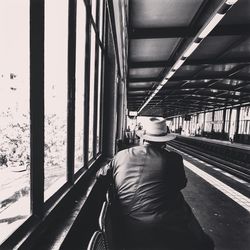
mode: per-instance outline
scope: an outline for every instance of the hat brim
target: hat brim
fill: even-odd
[[[172,140],[176,138],[176,136],[174,135],[169,134],[162,136],[156,136],[144,134],[143,133],[140,137],[145,140],[155,142],[164,142]]]

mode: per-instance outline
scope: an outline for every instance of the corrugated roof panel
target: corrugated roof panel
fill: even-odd
[[[161,38],[159,39],[137,39],[131,40],[130,49],[130,60],[134,62],[143,61],[151,61],[168,60],[171,54],[179,41],[179,39],[173,38]]]
[[[138,78],[138,77],[142,78],[153,77],[158,77],[160,73],[161,73],[164,68],[134,68],[129,70],[129,77],[134,78]]]
[[[188,26],[199,8],[203,1],[204,0],[184,0],[186,1],[180,0],[131,0],[130,4],[132,9],[131,18],[132,26],[137,28],[148,27],[146,28],[159,27],[169,27]]]

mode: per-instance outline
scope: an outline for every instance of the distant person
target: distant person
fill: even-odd
[[[170,132],[169,126],[165,126],[167,127],[167,133],[171,133]]]
[[[232,144],[234,141],[235,133],[234,124],[233,122],[230,128],[229,135],[229,140]]]
[[[139,142],[139,145],[142,145],[143,144],[143,140],[142,135],[144,132],[143,127],[141,123],[139,123],[138,126],[138,130],[136,131],[136,135]]]
[[[125,131],[125,142],[126,144],[131,143],[132,137],[132,132],[130,128],[130,127],[129,125]]]
[[[182,158],[178,153],[170,152],[164,149],[166,142],[175,138],[173,135],[169,135],[164,118],[150,118],[148,125],[140,136],[144,139],[145,144],[120,151],[113,159],[108,166],[100,170],[97,176],[109,179],[113,181],[117,203],[117,209],[120,213],[120,219],[119,224],[125,249],[149,249],[153,250],[160,249],[187,250],[207,250],[214,249],[213,242],[203,231],[188,205],[185,201],[181,191],[186,185],[187,181],[185,174]]]
[[[138,125],[138,130],[142,130],[143,128],[142,124],[140,122]]]
[[[200,135],[201,131],[200,124],[198,122],[196,125],[196,131],[195,135]]]

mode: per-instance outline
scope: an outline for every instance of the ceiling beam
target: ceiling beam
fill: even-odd
[[[204,92],[198,92],[200,93],[192,92],[188,92],[184,93],[180,92],[171,93],[163,92],[159,95],[153,100],[150,101],[152,102],[157,101],[157,102],[162,99],[168,97],[168,98],[173,97],[178,97],[179,99],[183,97],[184,99],[192,97],[201,97],[208,98],[208,100],[210,100],[209,98],[215,98],[220,100],[224,99],[226,100],[227,99],[238,100],[250,96],[248,95],[231,95],[226,92],[223,91],[222,93]],[[145,96],[136,96],[133,98],[128,97],[128,101],[135,102],[141,102],[145,100]]]
[[[129,39],[143,39],[162,38],[169,38],[188,37],[192,37],[195,33],[194,31],[187,27],[166,27],[162,28],[130,28],[129,31]]]
[[[154,77],[152,78],[129,78],[128,81],[129,83],[133,82],[131,83],[138,82],[158,82],[159,80],[160,79]]]
[[[163,105],[160,105],[160,107],[163,106],[168,107],[172,107],[181,109],[185,110],[186,108],[187,110],[191,108],[198,109],[202,106],[200,105],[187,105],[189,106],[178,105],[170,103],[167,103]]]
[[[224,73],[221,74],[213,75],[206,74],[208,75],[196,76],[177,76],[173,76],[169,82],[174,81],[193,81],[212,80],[218,80],[218,81],[227,79],[231,80],[235,80],[250,81],[250,77],[246,76],[235,75],[231,75],[231,76]],[[159,82],[159,79],[157,78],[130,78],[129,81],[134,83],[137,82]]]
[[[214,107],[214,103],[209,103],[205,102],[200,99],[196,100],[198,99],[192,100],[187,100],[176,103],[176,100],[172,99],[173,100],[169,99],[168,100],[168,101],[163,102],[158,106],[160,106],[164,105],[163,106],[174,103],[176,105],[178,105],[186,107],[198,107],[198,108],[202,106],[205,107],[210,108]],[[221,105],[220,104],[224,105],[224,103],[218,103],[216,102],[217,105]]]
[[[127,94],[128,92],[128,95],[141,95],[145,96],[145,92],[150,91],[150,89],[144,89],[146,90],[141,89],[139,90],[128,90]]]
[[[204,90],[208,89],[212,89],[220,91],[239,91],[245,93],[250,93],[250,89],[245,89],[243,88],[249,85],[250,85],[250,82],[243,82],[240,84],[232,86],[232,85],[220,83],[218,82],[212,86],[208,88],[208,84],[203,82],[197,82],[193,83],[190,83],[184,86],[181,86],[177,84],[175,85],[166,85],[160,93],[165,91],[174,90],[179,90],[177,91],[185,90],[190,91],[198,89]],[[130,88],[129,86],[128,91],[130,93],[132,93],[134,91],[139,91],[143,90],[144,92],[149,91],[153,91],[152,89],[146,88],[134,88],[136,87]]]
[[[133,83],[128,83],[127,85],[129,89],[135,89],[133,88],[143,89],[148,88],[146,89],[151,89],[154,85],[154,83],[152,82],[148,82],[144,83],[146,82],[142,82],[140,83],[137,82]]]
[[[171,97],[173,96],[189,98],[190,96],[194,97],[198,97],[213,98],[218,98],[219,100],[224,99],[233,99],[237,100],[242,98],[243,97],[239,95],[239,96],[234,95],[219,96],[213,93],[207,94],[209,93],[202,93],[198,92],[200,93],[180,93],[162,94],[163,97],[167,96]],[[225,95],[225,93],[223,94]]]
[[[203,66],[207,65],[207,66],[211,65],[215,65],[234,64],[249,64],[250,62],[250,58],[228,58],[226,59],[207,59],[193,60],[187,59],[183,65],[184,66]],[[130,60],[129,64],[129,68],[154,68],[171,67],[174,63],[175,62],[167,61],[158,61],[138,62],[131,62]]]
[[[209,103],[221,103],[223,104],[228,101],[224,100],[220,100],[219,98],[210,99],[206,99],[205,101],[204,97],[200,96],[202,97],[196,96],[186,96],[185,101],[189,101],[186,103],[190,103],[190,101],[204,101],[204,103],[208,102]],[[180,102],[180,103],[183,102],[184,99],[179,97],[179,95],[175,96],[168,96],[168,98],[162,103],[164,103],[169,100],[174,100]],[[229,99],[231,99],[230,97]]]
[[[184,38],[195,37],[198,32],[200,27],[196,27],[192,28],[188,27],[164,27],[162,28],[130,28],[129,31],[129,39],[143,39],[164,38]],[[241,24],[239,25],[220,25],[214,28],[214,30],[208,35],[211,36],[245,36],[250,34],[250,32],[249,25],[245,24]]]

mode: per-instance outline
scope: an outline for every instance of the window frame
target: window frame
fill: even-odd
[[[67,180],[48,200],[44,201],[44,165],[45,123],[44,119],[45,109],[45,78],[44,74],[45,64],[44,51],[45,39],[45,0],[30,0],[29,4],[30,14],[30,98],[30,202],[31,214],[11,235],[2,242],[1,247],[11,248],[22,241],[22,238],[32,232],[36,226],[43,222],[43,218],[48,216],[48,214],[58,201],[61,198],[70,191],[73,185],[83,176],[88,172],[87,168],[95,164],[101,155],[101,151],[95,154],[93,160],[89,161],[88,156],[88,136],[89,126],[88,122],[89,108],[90,42],[91,37],[90,30],[90,25],[93,25],[96,37],[96,48],[101,48],[102,52],[102,70],[101,93],[100,102],[102,107],[103,99],[103,89],[104,47],[104,42],[100,41],[98,32],[92,18],[90,4],[88,0],[84,0],[83,3],[86,9],[86,37],[84,67],[85,72],[84,79],[84,125],[83,132],[84,136],[83,140],[84,166],[74,173],[75,118],[75,111],[76,83],[75,79],[76,67],[76,7],[76,1],[68,1],[68,53],[67,70],[68,74],[67,81],[67,99],[68,103],[67,108],[67,166],[66,170]],[[103,127],[103,120],[102,122],[103,112],[101,108],[100,115],[100,134],[102,133]],[[103,19],[106,14],[106,0],[103,0]],[[98,12],[99,4],[99,0],[97,2],[97,23],[99,17]],[[98,66],[95,69],[95,78],[98,77]],[[105,27],[103,21],[103,37],[105,34]],[[97,95],[95,92],[95,103],[97,103]],[[97,116],[93,120],[97,125]],[[95,58],[96,64],[98,65],[98,58]]]

